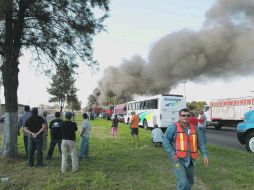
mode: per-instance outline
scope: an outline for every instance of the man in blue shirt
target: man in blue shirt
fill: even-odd
[[[79,157],[82,158],[86,157],[86,159],[89,155],[89,141],[91,129],[91,126],[88,120],[88,115],[85,113],[83,113],[83,117],[84,119],[81,127],[80,134],[81,138],[80,149],[80,153]]]
[[[31,116],[30,107],[31,106],[26,105],[24,108],[25,113],[19,118],[18,125],[18,135],[20,135],[20,128],[24,127],[23,128],[23,137],[24,143],[26,154],[26,158],[28,158],[28,134],[24,131],[25,123],[30,116]]]
[[[208,153],[199,130],[194,126],[189,124],[190,111],[187,109],[183,109],[179,111],[179,121],[169,126],[166,131],[163,138],[163,144],[164,148],[168,154],[169,157],[172,161],[177,180],[177,190],[190,190],[194,183],[194,162],[198,156],[198,149],[202,153],[204,160],[204,164],[206,168],[208,165]]]

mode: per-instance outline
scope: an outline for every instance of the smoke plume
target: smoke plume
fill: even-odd
[[[125,94],[134,95],[132,94],[149,95],[161,93],[166,93],[181,81],[191,81],[204,80],[214,78],[227,78],[240,75],[247,75],[253,73],[254,63],[254,0],[219,0],[206,14],[206,19],[202,28],[200,31],[183,30],[169,34],[160,39],[153,47],[149,53],[148,62],[137,55],[129,60],[124,60],[122,64],[117,67],[110,66],[104,72],[104,77],[99,83],[99,87],[101,94],[101,98],[105,97],[109,91],[118,96]]]

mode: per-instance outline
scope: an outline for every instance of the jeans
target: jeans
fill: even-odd
[[[177,190],[191,190],[192,187],[194,183],[194,166],[192,162],[190,164],[188,167],[184,166],[181,162],[181,160],[173,160],[173,166],[177,180]]]
[[[43,151],[46,151],[47,149],[47,139],[48,135],[45,133],[43,133]]]
[[[47,159],[51,159],[54,151],[55,145],[58,144],[59,153],[61,154],[61,139],[51,139],[50,146],[48,152],[48,154]]]
[[[43,137],[42,135],[35,138],[32,137],[32,135],[29,135],[28,140],[28,158],[29,164],[30,166],[34,166],[34,154],[36,149],[37,153],[37,164],[35,165],[41,166],[43,163],[43,154],[42,147],[43,141]]]
[[[26,159],[28,156],[28,136],[24,135],[23,138],[25,148],[26,154]]]
[[[89,137],[82,137],[81,143],[80,146],[80,155],[78,156],[83,157],[88,157],[89,151]]]

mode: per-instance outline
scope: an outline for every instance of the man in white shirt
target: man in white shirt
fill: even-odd
[[[154,128],[152,131],[152,142],[156,147],[157,143],[158,145],[162,145],[162,140],[163,134],[161,129],[157,127],[159,126],[156,124],[155,123]]]

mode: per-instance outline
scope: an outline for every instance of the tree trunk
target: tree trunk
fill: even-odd
[[[5,119],[4,134],[3,151],[3,156],[6,157],[16,157],[18,153],[17,144],[17,112],[5,112]]]
[[[17,100],[18,78],[18,71],[19,73],[17,58],[15,59],[10,58],[10,55],[7,55],[7,59],[6,60],[5,59],[2,67],[3,83],[4,87],[5,105],[5,117],[4,138],[4,144],[3,155],[12,157],[17,155],[17,111],[18,105]],[[14,55],[11,56],[14,57]]]
[[[18,60],[20,49],[20,45],[15,44],[15,39],[20,33],[15,34],[14,29],[14,23],[12,17],[12,12],[13,0],[5,0],[5,34],[3,64],[1,67],[2,73],[4,90],[5,102],[5,122],[4,131],[3,152],[3,156],[14,157],[16,156],[18,151],[17,148],[17,100],[18,78],[18,71],[19,73],[18,64]]]

